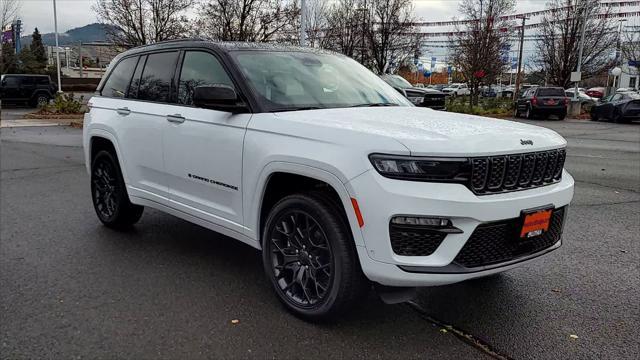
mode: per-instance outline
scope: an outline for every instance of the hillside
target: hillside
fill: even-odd
[[[83,42],[107,41],[106,29],[107,25],[106,25],[96,23],[72,29],[64,33],[59,33],[59,45],[76,45]],[[43,43],[46,45],[55,45],[55,33],[46,33],[42,35]],[[22,46],[28,46],[31,42],[31,34],[22,37]]]

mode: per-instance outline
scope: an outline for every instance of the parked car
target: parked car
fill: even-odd
[[[3,74],[0,78],[0,99],[4,103],[25,103],[35,107],[47,104],[54,96],[56,92],[56,85],[52,83],[48,75],[12,74]]]
[[[552,115],[557,116],[561,121],[566,117],[569,100],[565,95],[565,90],[560,87],[532,87],[525,91],[516,101],[514,112],[514,117],[524,116],[525,118],[532,119],[539,117],[547,118]]]
[[[603,97],[604,97],[605,92],[605,88],[601,87],[594,87],[586,90],[585,93],[590,97],[599,99]]]
[[[606,120],[618,123],[625,122],[629,122],[640,119],[640,94],[633,92],[620,92],[609,96],[596,105],[591,108],[591,119],[594,121]]]
[[[453,83],[445,87],[441,91],[447,95],[455,96],[459,96],[470,95],[470,90],[467,85],[468,84],[460,83]]]
[[[434,89],[424,88],[418,88],[413,86],[404,78],[398,75],[385,74],[380,77],[391,86],[392,86],[410,100],[414,105],[419,106],[428,107],[437,110],[442,110],[446,109],[445,96],[442,92]]]
[[[496,90],[491,87],[486,87],[481,91],[480,95],[483,97],[497,97],[497,95]]]
[[[333,52],[272,44],[211,42],[186,40],[163,42],[127,50],[115,57],[91,101],[84,119],[83,142],[86,166],[90,176],[90,193],[98,219],[108,227],[122,230],[139,221],[145,207],[154,208],[231,237],[262,251],[265,275],[277,298],[294,314],[312,320],[334,317],[360,304],[373,285],[387,302],[407,299],[407,287],[442,285],[490,275],[523,265],[560,247],[567,210],[573,195],[574,180],[564,169],[567,141],[552,130],[523,124],[416,107],[385,82],[351,58]],[[253,267],[242,264],[233,267],[247,272]],[[144,232],[149,222],[136,231]]]
[[[580,102],[582,106],[591,106],[596,104],[598,100],[589,96],[585,92],[579,91],[578,94],[578,99]],[[565,90],[565,95],[570,101],[573,99],[575,91],[574,89],[567,89],[569,90]]]

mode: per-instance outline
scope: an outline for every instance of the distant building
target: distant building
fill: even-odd
[[[637,90],[640,89],[640,61],[627,61],[624,65],[620,67],[622,69],[622,73],[619,81],[618,88],[632,88]]]

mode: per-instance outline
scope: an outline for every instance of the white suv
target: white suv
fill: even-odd
[[[264,269],[279,299],[293,312],[310,320],[333,316],[356,304],[373,284],[384,294],[412,287],[448,284],[505,271],[560,247],[566,211],[573,195],[574,179],[563,169],[566,141],[554,131],[519,123],[437,111],[414,106],[390,86],[349,57],[313,49],[241,43],[215,43],[199,41],[173,41],[132,49],[115,58],[91,102],[84,124],[84,148],[96,213],[105,225],[115,228],[129,227],[140,219],[144,206],[156,208],[263,250]]]
[[[458,83],[454,83],[442,89],[442,92],[448,95],[459,96],[470,95],[470,90],[467,85],[468,84]]]

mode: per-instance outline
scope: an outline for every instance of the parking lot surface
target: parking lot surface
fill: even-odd
[[[265,358],[432,358],[460,359],[479,358],[547,359],[570,358],[593,359],[637,359],[640,355],[638,336],[640,332],[640,245],[640,124],[623,125],[582,121],[537,121],[563,134],[569,142],[566,167],[576,179],[576,193],[566,226],[563,246],[548,257],[498,276],[446,286],[420,289],[414,304],[384,305],[373,293],[362,306],[335,324],[308,324],[288,314],[278,302],[263,275],[259,252],[248,246],[161,212],[147,208],[139,224],[131,231],[119,233],[101,226],[93,211],[81,147],[81,130],[58,126],[2,129],[0,136],[0,357],[5,358]]]

